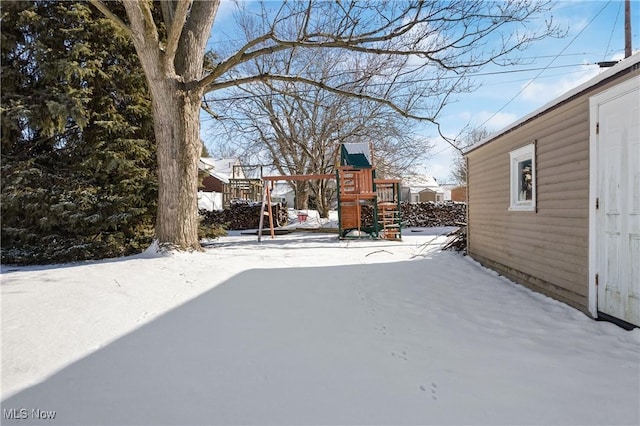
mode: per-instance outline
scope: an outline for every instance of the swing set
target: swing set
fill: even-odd
[[[340,161],[336,168],[336,174],[295,175],[283,176],[264,176],[263,197],[257,241],[261,241],[265,214],[269,219],[269,224],[271,239],[275,238],[275,232],[271,199],[271,192],[276,181],[295,181],[336,179],[336,184],[338,192],[338,205],[339,239],[365,238],[401,240],[400,191],[400,179],[377,179],[369,144],[361,143],[346,143],[340,145]],[[373,219],[363,220],[363,212],[370,212]]]

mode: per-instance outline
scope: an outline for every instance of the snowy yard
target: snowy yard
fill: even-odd
[[[439,251],[443,229],[426,229],[421,232],[406,232],[402,242],[337,240],[335,234],[297,233],[257,242],[255,236],[235,235],[219,239],[202,253],[158,257],[150,255],[54,267],[4,268],[2,275],[2,424],[111,424],[116,425],[253,424],[640,424],[640,330],[627,332],[610,323],[593,321],[574,309],[512,283],[459,254]],[[37,420],[38,410],[55,412],[55,420]]]

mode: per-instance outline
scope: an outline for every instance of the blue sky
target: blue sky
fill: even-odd
[[[547,39],[537,43],[521,54],[526,63],[521,66],[485,69],[480,73],[502,72],[498,74],[479,75],[475,81],[480,87],[471,93],[461,95],[444,110],[440,120],[446,136],[454,136],[465,126],[483,126],[492,131],[497,131],[547,103],[565,92],[597,75],[601,70],[596,62],[621,59],[624,55],[624,0],[592,0],[588,1],[570,0],[557,2],[553,10],[553,20],[568,30],[567,37],[560,39]],[[457,152],[438,136],[433,127],[425,126],[417,130],[420,136],[434,139],[435,146],[430,154],[421,159],[420,171],[433,176],[441,183],[449,181],[451,164]],[[233,7],[226,1],[221,7],[215,23],[211,43],[220,43],[232,33],[225,31],[226,24],[232,20],[231,15]],[[631,0],[632,44],[634,52],[640,50],[640,0]],[[209,119],[202,122],[202,137],[208,145],[214,143],[207,131]]]

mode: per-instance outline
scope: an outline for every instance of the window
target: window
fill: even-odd
[[[510,152],[510,186],[511,190],[509,211],[535,211],[536,203],[536,189],[535,185],[536,181],[535,170],[535,144],[530,144]]]

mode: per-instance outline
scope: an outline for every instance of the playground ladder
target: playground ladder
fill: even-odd
[[[377,202],[377,218],[381,228],[379,232],[379,237],[384,239],[401,240],[401,220],[399,206],[399,181],[391,179],[376,179],[374,182],[376,186]]]
[[[400,213],[397,204],[393,203],[378,203],[378,220],[382,227],[379,232],[379,237],[384,239],[397,240],[401,240],[400,221]]]

